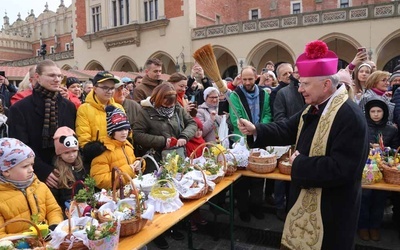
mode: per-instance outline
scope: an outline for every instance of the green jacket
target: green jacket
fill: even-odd
[[[256,123],[252,119],[247,101],[245,96],[242,90],[238,87],[237,89],[230,94],[230,98],[231,104],[229,107],[230,119],[232,123],[234,129],[233,134],[243,135],[238,128],[237,123],[238,118],[233,110],[232,105],[234,106],[239,116],[239,118],[243,118],[252,122],[252,123]],[[268,123],[272,121],[272,117],[270,109],[269,100],[269,94],[265,90],[260,88],[259,102],[260,104],[260,118],[259,123]]]

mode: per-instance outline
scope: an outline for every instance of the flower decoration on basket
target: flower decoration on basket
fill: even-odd
[[[212,191],[215,187],[215,183],[211,181],[207,180],[206,176],[203,170],[199,167],[195,165],[191,165],[193,166],[189,166],[193,171],[185,171],[185,173],[181,179],[172,178],[175,186],[180,195],[180,198],[185,199],[198,199],[205,196],[207,193]]]
[[[146,223],[148,219],[152,220],[154,213],[153,206],[147,206],[145,199],[146,195],[142,191],[138,191],[133,183],[133,181],[129,175],[121,171],[117,168],[113,168],[113,175],[115,175],[112,194],[113,198],[113,201],[107,203],[100,207],[98,211],[98,218],[100,222],[104,222],[112,220],[117,220],[121,222],[120,236],[127,236],[132,235],[140,231]],[[123,183],[123,177],[127,178],[129,181],[128,187],[126,186],[117,190],[117,183]],[[119,197],[116,196],[119,192]]]
[[[362,173],[362,184],[371,184],[379,182],[381,179],[382,181],[382,174],[378,167],[378,165],[375,157],[373,156],[375,155],[369,155]]]
[[[214,146],[217,144],[210,143],[208,142],[201,145],[193,151],[190,157],[190,163],[199,167],[204,171],[208,180],[212,181],[216,184],[222,180],[225,175],[227,167],[227,163],[225,155],[223,150]],[[195,152],[203,147],[203,152],[201,157],[195,158]],[[217,154],[212,153],[208,148],[203,146],[210,146],[211,149],[213,147],[220,152]]]
[[[118,245],[120,232],[120,223],[117,221],[107,221],[107,222],[97,225],[99,226],[91,225],[86,231],[89,242],[90,249],[96,250],[105,249],[118,249]]]
[[[86,229],[87,236],[89,240],[98,240],[118,234],[117,233],[118,224],[116,220],[112,221],[109,221],[101,224],[97,226],[93,225],[90,225],[90,227]]]
[[[167,179],[173,177],[180,177],[192,169],[188,168],[190,164],[187,159],[183,159],[180,155],[176,153],[176,151],[171,152],[173,153],[168,153],[165,159],[161,164],[162,166],[159,168],[163,170],[157,172],[157,179]]]
[[[95,194],[95,186],[96,184],[94,178],[90,177],[86,177],[84,181],[76,181],[72,187],[72,201],[66,207],[72,206],[71,217],[80,217],[90,215],[93,209],[97,207],[98,203],[99,196]],[[75,194],[75,191],[79,184],[84,187],[80,189]]]

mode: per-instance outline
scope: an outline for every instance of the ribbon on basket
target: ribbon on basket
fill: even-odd
[[[164,179],[160,179],[152,188],[148,197],[149,204],[152,204],[154,207],[156,212],[163,213],[167,213],[175,211],[184,206],[179,197],[179,193],[176,189],[174,185],[170,180]]]

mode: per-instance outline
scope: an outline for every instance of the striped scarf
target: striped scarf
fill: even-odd
[[[58,108],[56,100],[59,92],[52,92],[46,89],[39,84],[35,84],[34,91],[38,93],[45,101],[44,120],[42,134],[43,139],[42,140],[42,148],[54,147],[54,142],[52,138],[58,126]]]

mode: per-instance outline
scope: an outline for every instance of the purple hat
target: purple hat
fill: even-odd
[[[306,45],[305,52],[299,56],[296,62],[296,66],[298,67],[298,71],[301,77],[307,77],[328,76],[333,75],[337,72],[338,58],[336,54],[328,49],[328,47],[325,42],[318,40],[310,42]]]

